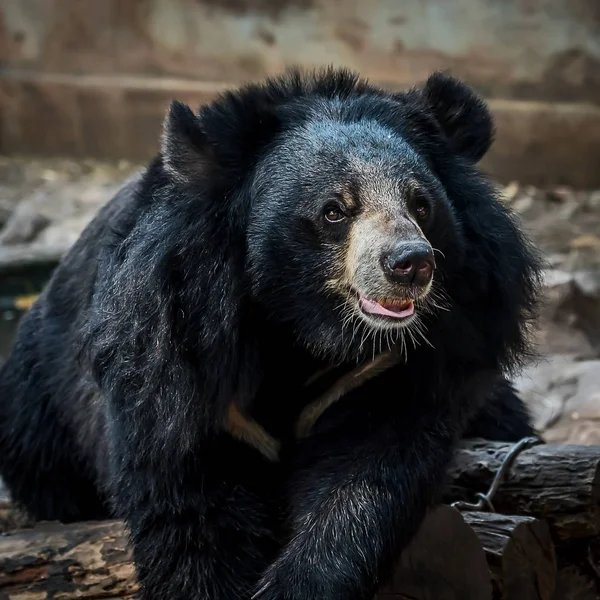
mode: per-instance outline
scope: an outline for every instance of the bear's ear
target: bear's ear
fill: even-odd
[[[187,105],[173,100],[164,122],[161,148],[164,169],[179,182],[188,182],[201,175],[210,175],[213,183],[217,181],[229,183],[238,180],[246,174],[259,155],[262,148],[266,146],[280,128],[281,120],[279,115],[277,98],[271,98],[267,90],[250,88],[242,93],[225,93],[219,100],[203,106],[197,116]]]
[[[190,107],[178,101],[172,101],[163,124],[161,150],[164,168],[171,176],[180,181],[189,181],[206,166],[210,150],[210,146],[202,129],[199,117],[193,113]]]
[[[438,72],[431,75],[427,81],[422,92],[423,96],[441,127],[454,151],[471,162],[476,163],[484,156],[490,147],[493,140],[494,130],[492,117],[485,103],[470,87],[458,80],[443,73]]]

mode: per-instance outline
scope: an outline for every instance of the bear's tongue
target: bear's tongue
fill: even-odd
[[[401,301],[395,300],[393,301],[385,299],[371,299],[361,295],[360,298],[360,303],[361,307],[365,312],[373,314],[395,318],[406,318],[414,313],[414,304],[412,300],[405,300]]]

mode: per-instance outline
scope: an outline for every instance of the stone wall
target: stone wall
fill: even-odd
[[[484,165],[501,180],[517,179],[537,184],[567,184],[585,187],[600,186],[600,2],[593,0],[266,0],[4,0],[0,5],[0,153],[15,153],[145,159],[156,150],[161,121],[169,101],[175,97],[197,106],[227,86],[279,72],[286,66],[344,65],[356,69],[376,82],[398,89],[422,80],[434,69],[446,69],[470,82],[489,99],[498,123],[497,143]]]

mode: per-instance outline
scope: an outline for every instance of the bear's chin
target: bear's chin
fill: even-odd
[[[379,354],[396,349],[401,354],[406,354],[405,359],[409,359],[411,351],[419,346],[428,345],[427,337],[427,327],[423,321],[419,305],[413,303],[412,314],[401,317],[390,317],[365,311],[356,303],[349,312],[345,312],[345,318],[331,314],[331,319],[323,320],[319,323],[303,323],[294,329],[301,345],[315,357],[334,364],[347,363],[359,363],[375,359]]]

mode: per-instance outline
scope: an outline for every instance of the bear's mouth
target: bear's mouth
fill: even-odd
[[[384,297],[370,298],[359,292],[359,306],[362,312],[389,319],[402,320],[407,319],[413,315],[415,310],[414,301],[409,298],[388,298]]]

